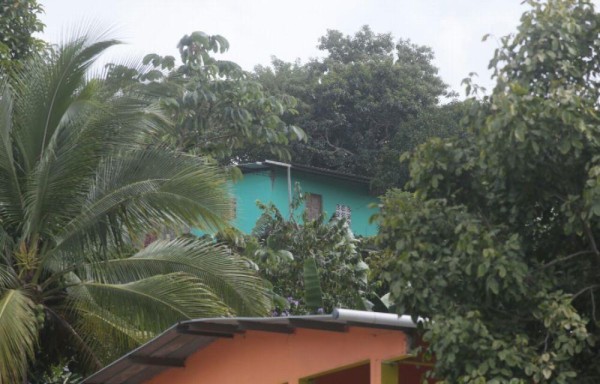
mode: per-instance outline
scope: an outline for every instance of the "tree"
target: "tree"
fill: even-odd
[[[294,162],[372,177],[376,179],[376,190],[384,191],[389,186],[401,186],[406,180],[405,173],[398,161],[401,153],[412,148],[423,141],[424,133],[434,133],[435,129],[415,123],[427,123],[430,116],[442,115],[453,118],[456,122],[462,117],[449,114],[439,107],[440,98],[452,95],[437,73],[437,68],[432,64],[433,56],[431,49],[403,40],[395,42],[391,34],[376,34],[366,25],[353,36],[345,36],[338,31],[330,30],[320,40],[319,48],[329,53],[324,59],[311,61],[303,65],[299,63],[286,63],[274,58],[272,68],[259,66],[255,70],[255,76],[267,90],[275,94],[289,94],[298,99],[298,115],[284,115],[285,121],[302,127],[310,137],[307,143],[300,142],[292,144],[292,157]],[[458,126],[452,123],[435,132],[445,137],[456,133],[452,129]]]
[[[79,368],[90,367],[96,369],[179,320],[207,316],[265,314],[271,306],[266,289],[245,260],[211,242],[183,238],[155,242],[140,251],[137,246],[145,234],[164,227],[191,225],[206,229],[224,227],[232,211],[225,175],[204,159],[152,144],[147,138],[169,122],[153,100],[132,92],[115,92],[103,78],[87,79],[86,71],[100,53],[117,42],[112,40],[95,40],[88,35],[75,38],[46,59],[36,56],[26,62],[10,82],[5,81],[0,88],[0,300],[0,383],[22,382],[29,364],[37,358],[51,360],[76,357]]]
[[[288,96],[276,97],[265,91],[259,83],[251,79],[237,64],[212,57],[217,53],[223,53],[229,49],[229,43],[223,36],[206,34],[198,31],[183,37],[178,44],[182,65],[175,67],[175,59],[171,56],[147,55],[142,62],[150,67],[142,71],[124,66],[109,65],[109,79],[114,80],[121,87],[125,78],[138,91],[161,97],[161,105],[175,123],[171,129],[157,133],[159,141],[170,143],[172,147],[191,153],[209,156],[223,164],[228,165],[248,160],[242,154],[257,144],[278,158],[289,159],[288,144],[293,141],[306,139],[303,130],[281,120],[280,116],[286,113],[295,114],[296,99]]]
[[[40,50],[45,46],[43,41],[33,37],[33,33],[43,31],[44,25],[38,18],[38,14],[43,12],[42,6],[35,0],[5,0],[0,2],[1,13],[0,22],[0,35],[2,38],[0,42],[0,75],[10,71],[16,67],[19,61],[24,59],[31,54]]]
[[[598,103],[600,92],[598,85],[600,16],[588,0],[530,0],[516,34],[503,38],[490,64],[497,81],[492,94],[477,102],[472,99],[466,123],[470,133],[459,140],[432,140],[422,146],[410,157],[410,192],[392,191],[385,196],[380,218],[381,230],[379,240],[388,261],[385,276],[390,284],[391,296],[399,311],[423,317],[424,336],[436,358],[435,375],[446,383],[595,383],[600,381],[599,350],[600,323],[598,319],[600,279],[600,253],[597,246],[600,230],[599,170],[600,148]]]

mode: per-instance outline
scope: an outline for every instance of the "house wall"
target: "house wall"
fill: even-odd
[[[325,176],[298,171],[292,168],[292,188],[299,182],[303,193],[312,193],[321,195],[323,208],[327,218],[331,217],[335,212],[337,203],[351,206],[351,228],[356,235],[371,236],[377,234],[377,226],[369,223],[369,219],[377,210],[369,207],[370,203],[378,203],[378,198],[369,195],[368,185],[361,183],[343,180]],[[250,233],[261,213],[256,204],[257,199],[264,203],[272,202],[281,210],[282,214],[289,215],[287,170],[280,168],[245,174],[243,179],[233,186],[233,191],[236,197],[237,213],[234,223],[238,229],[245,233]],[[301,207],[295,214],[301,214],[304,207]]]
[[[323,383],[331,384],[335,381],[327,381],[327,374],[335,372],[341,368],[369,364],[369,381],[355,384],[382,384],[382,369],[385,361],[407,355],[407,338],[403,332],[388,330],[350,327],[347,333],[305,329],[298,329],[294,334],[287,334],[252,331],[248,331],[231,339],[219,339],[207,347],[198,351],[187,359],[184,368],[172,368],[151,379],[147,384],[185,384],[208,383],[231,384],[295,384],[312,382],[311,378],[323,377]],[[328,375],[330,379],[338,375]],[[411,382],[404,382],[408,384],[418,384]]]

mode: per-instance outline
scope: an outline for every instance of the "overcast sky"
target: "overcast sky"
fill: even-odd
[[[329,29],[336,29],[351,35],[366,23],[377,33],[391,32],[395,38],[410,39],[415,43],[433,48],[436,56],[435,62],[443,79],[454,89],[463,93],[460,81],[471,72],[478,72],[480,85],[491,86],[487,64],[498,44],[496,39],[491,38],[486,42],[481,41],[482,35],[490,33],[498,38],[516,30],[520,15],[527,8],[517,0],[262,0],[42,0],[45,10],[42,20],[47,25],[43,38],[52,42],[59,42],[69,28],[94,21],[105,27],[115,27],[112,35],[126,42],[126,46],[113,49],[110,57],[142,56],[148,53],[177,55],[176,44],[182,36],[196,30],[226,36],[231,46],[227,58],[250,70],[257,64],[268,64],[272,55],[287,61],[304,60],[322,55],[316,47],[318,38]]]

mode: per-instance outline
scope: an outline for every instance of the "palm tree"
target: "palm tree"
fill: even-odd
[[[270,305],[264,285],[244,260],[223,247],[196,239],[158,241],[141,250],[135,248],[143,235],[164,227],[188,225],[206,229],[217,229],[224,226],[231,212],[227,181],[220,171],[201,158],[171,151],[147,141],[153,132],[168,123],[154,101],[131,92],[111,92],[102,79],[86,77],[88,70],[101,52],[118,42],[111,40],[95,40],[86,35],[65,44],[48,58],[32,58],[11,81],[0,84],[0,383],[15,383],[23,381],[35,356],[59,353],[75,355],[90,368],[96,368],[179,320],[207,316],[265,314]]]

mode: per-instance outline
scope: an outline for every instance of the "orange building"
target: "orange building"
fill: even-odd
[[[415,325],[409,317],[369,312],[339,309],[331,315],[261,318],[222,318],[193,320],[179,323],[152,340],[87,378],[83,383],[88,384],[333,384],[420,384],[424,373],[430,368],[430,364],[416,361],[409,351]]]

